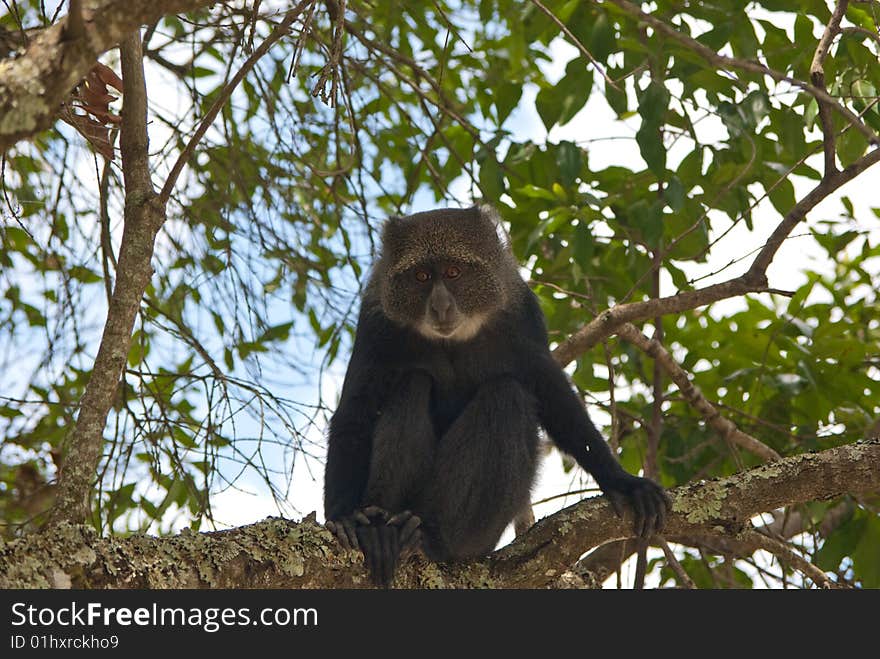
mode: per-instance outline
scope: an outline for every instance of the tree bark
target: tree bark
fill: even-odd
[[[359,555],[339,549],[331,535],[310,516],[298,523],[273,517],[253,525],[212,533],[185,532],[175,537],[156,538],[141,535],[101,538],[87,527],[61,523],[45,531],[0,545],[0,588],[76,587],[81,588],[242,588],[265,587],[292,588],[358,588],[370,586]],[[869,441],[783,459],[722,479],[695,483],[669,491],[674,505],[664,533],[670,538],[726,535],[735,538],[751,531],[750,517],[791,504],[880,490],[880,441]],[[568,583],[567,575],[579,556],[593,547],[629,536],[630,521],[617,519],[603,498],[593,498],[577,503],[542,520],[508,546],[481,560],[456,565],[436,565],[416,557],[402,568],[394,585],[406,588],[444,587],[463,588],[546,588]]]
[[[17,142],[52,126],[61,105],[93,66],[98,56],[116,46],[124,37],[143,25],[158,20],[164,15],[190,11],[215,4],[216,0],[153,0],[149,2],[132,2],[128,0],[84,0],[81,11],[42,31],[32,38],[21,56],[0,59],[0,153]]]

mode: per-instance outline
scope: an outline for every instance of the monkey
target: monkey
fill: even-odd
[[[338,405],[329,423],[324,496],[326,526],[344,548],[361,549],[374,584],[389,587],[401,558],[420,549],[428,559],[439,562],[471,559],[491,553],[509,522],[528,505],[538,465],[539,427],[595,479],[619,517],[627,504],[634,511],[634,535],[644,538],[662,529],[670,504],[665,491],[653,481],[629,474],[620,466],[564,372],[551,355],[545,321],[537,299],[522,276],[495,209],[486,205],[462,209],[441,209],[388,218],[383,228],[380,252],[363,291],[353,346]]]

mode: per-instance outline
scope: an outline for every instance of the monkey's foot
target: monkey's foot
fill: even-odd
[[[422,536],[420,527],[421,523],[421,518],[409,511],[403,511],[394,515],[387,521],[387,525],[397,527],[399,531],[400,557],[403,561],[415,552],[421,549]]]
[[[372,579],[377,586],[388,587],[393,579],[397,567],[401,559],[409,556],[421,546],[420,518],[409,511],[404,511],[391,515],[385,510],[377,506],[368,506],[341,519],[327,521],[326,526],[345,549],[361,549]]]

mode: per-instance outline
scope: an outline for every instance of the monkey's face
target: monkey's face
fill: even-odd
[[[503,306],[502,291],[496,278],[480,263],[448,258],[440,258],[417,264],[393,276],[386,292],[385,309],[389,317],[407,325],[428,339],[437,340],[466,341],[477,335],[491,315]]]

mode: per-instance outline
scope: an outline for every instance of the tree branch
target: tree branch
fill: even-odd
[[[160,538],[141,536],[99,538],[92,529],[63,523],[0,546],[0,588],[45,587],[191,587],[367,587],[369,582],[358,555],[339,549],[328,532],[311,515],[299,524],[275,518],[233,530],[199,534],[186,531],[179,536]],[[880,489],[880,440],[853,444],[785,459],[723,479],[691,484],[671,491],[673,507],[666,529],[666,537],[716,535],[721,531],[738,538],[753,515],[793,504]],[[585,500],[547,517],[510,545],[481,560],[457,565],[436,565],[417,558],[403,566],[397,579],[397,587],[552,587],[585,550],[630,535],[630,521],[617,519],[603,497]]]
[[[746,275],[755,276],[763,275],[766,271],[779,248],[797,224],[805,218],[806,214],[829,195],[873,165],[880,161],[880,149],[875,149],[848,167],[840,171],[835,171],[825,177],[804,197],[790,210],[771,235],[767,242],[755,258]]]
[[[0,60],[0,153],[17,142],[53,125],[60,106],[93,66],[98,56],[116,46],[123,37],[144,24],[155,21],[165,15],[190,11],[214,4],[217,0],[153,0],[149,2],[132,2],[128,0],[95,0],[86,3],[78,2],[71,3],[71,16],[38,33],[30,39],[24,54],[19,57]]]
[[[298,5],[287,12],[283,19],[273,30],[270,34],[248,58],[232,79],[225,86],[176,160],[159,195],[160,200],[166,203],[184,166],[224,105],[229,99],[235,89],[258,61],[266,54],[273,44],[283,37],[287,33],[290,26],[308,5],[313,4],[315,0],[302,0]]]
[[[767,289],[766,277],[759,275],[753,278],[743,276],[697,290],[680,292],[672,296],[619,305],[606,310],[558,345],[552,354],[559,364],[566,365],[579,355],[595,346],[603,339],[615,333],[624,323],[642,321],[658,316],[681,312],[710,304],[721,300]]]
[[[789,457],[726,478],[692,484],[669,491],[674,506],[663,533],[670,540],[679,535],[717,535],[720,529],[735,536],[746,528],[752,516],[796,503],[832,498],[848,492],[868,492],[880,489],[880,441],[851,444],[820,452]],[[526,535],[489,557],[493,573],[507,587],[546,587],[563,570],[574,563],[589,548],[630,536],[630,521],[617,519],[604,499],[588,499],[540,520]]]
[[[880,142],[877,135],[860,118],[830,95],[825,90],[772,69],[756,61],[747,60],[721,55],[698,41],[683,33],[654,16],[643,11],[637,6],[626,0],[605,0],[605,3],[613,4],[626,13],[641,20],[649,25],[655,30],[671,38],[720,69],[736,69],[767,76],[778,82],[786,82],[805,91],[814,97],[819,104],[824,103],[839,113],[855,128],[864,135],[870,144],[876,145]]]
[[[775,290],[768,288],[766,271],[779,248],[797,224],[821,201],[880,160],[880,149],[875,149],[848,167],[826,177],[788,212],[755,258],[747,272],[736,278],[700,289],[681,292],[673,296],[619,305],[603,312],[560,344],[552,353],[559,364],[564,366],[618,330],[624,323],[643,321],[657,316],[681,312],[710,304],[725,299],[754,292],[769,292]]]
[[[102,453],[106,420],[117,394],[118,385],[128,356],[134,322],[143,295],[152,275],[151,259],[156,235],[165,220],[165,205],[157,202],[150,178],[147,127],[147,100],[139,30],[124,39],[121,49],[124,89],[121,134],[122,166],[126,190],[123,233],[118,261],[117,277],[108,309],[107,318],[93,369],[80,404],[76,424],[65,443],[67,450],[60,473],[55,504],[50,514],[49,525],[63,521],[81,523],[90,518],[89,498]]]
[[[826,91],[824,71],[824,63],[833,40],[839,32],[841,20],[847,8],[848,0],[838,0],[833,13],[818,44],[811,63],[810,72],[811,81],[818,88]],[[835,157],[835,132],[831,115],[833,107],[823,100],[817,99],[817,103],[819,107],[819,114],[823,135],[824,165],[824,173],[826,177],[837,171]]]
[[[688,403],[702,415],[708,425],[718,432],[725,441],[729,441],[768,461],[780,459],[780,455],[762,442],[742,431],[731,421],[724,417],[720,413],[691,381],[686,371],[676,362],[665,348],[656,339],[648,339],[640,330],[630,323],[626,323],[616,331],[620,337],[628,341],[649,355],[675,383]]]

